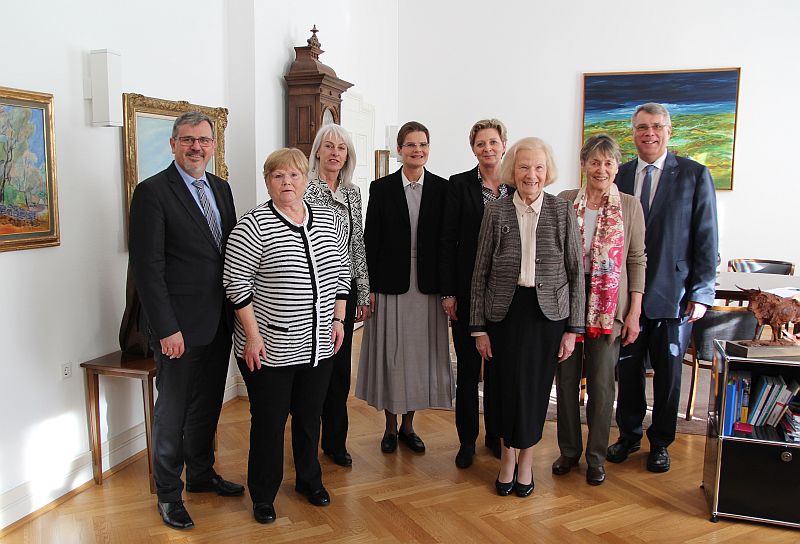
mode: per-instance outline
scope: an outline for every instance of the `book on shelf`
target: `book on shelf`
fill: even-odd
[[[736,416],[735,412],[736,400],[736,388],[735,381],[729,380],[726,385],[725,402],[725,410],[723,424],[723,435],[728,436],[733,436],[733,428],[734,420]]]
[[[768,376],[761,375],[756,379],[754,388],[755,394],[751,396],[750,408],[747,423],[754,425],[756,424],[759,415],[771,388],[771,382],[768,381]]]

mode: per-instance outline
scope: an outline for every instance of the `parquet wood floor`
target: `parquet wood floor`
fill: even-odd
[[[558,455],[555,423],[546,422],[544,438],[535,450],[535,490],[531,498],[498,497],[493,490],[499,464],[487,449],[479,447],[473,466],[463,471],[452,463],[458,446],[453,411],[435,410],[421,411],[415,420],[416,431],[426,441],[427,453],[418,456],[401,445],[395,454],[385,455],[378,449],[383,427],[383,415],[356,398],[351,398],[349,448],[355,462],[351,469],[340,468],[322,455],[323,481],[333,497],[331,506],[317,509],[295,492],[289,439],[285,443],[286,456],[284,481],[276,501],[277,522],[259,526],[252,517],[250,497],[223,498],[210,494],[185,494],[186,505],[197,526],[189,531],[175,531],[163,525],[156,510],[155,497],[149,493],[146,460],[143,456],[112,476],[8,534],[2,541],[9,544],[28,543],[240,542],[391,543],[400,542],[443,543],[646,543],[709,542],[798,543],[798,531],[774,526],[724,520],[711,524],[700,484],[704,436],[681,435],[670,448],[673,470],[661,475],[645,471],[646,445],[622,465],[607,464],[608,479],[604,485],[592,488],[585,483],[585,465],[565,476],[552,476],[549,466]],[[237,399],[224,406],[220,425],[217,469],[227,480],[246,482],[249,417],[247,401]]]

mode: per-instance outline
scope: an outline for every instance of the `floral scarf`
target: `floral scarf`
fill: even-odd
[[[624,228],[620,194],[616,184],[611,184],[609,192],[605,194],[598,212],[595,234],[590,247],[590,271],[591,281],[587,305],[586,331],[589,337],[595,338],[603,334],[611,334],[615,319],[624,247]],[[587,201],[586,189],[584,185],[579,191],[573,204],[576,211],[582,241],[584,238],[584,217]]]

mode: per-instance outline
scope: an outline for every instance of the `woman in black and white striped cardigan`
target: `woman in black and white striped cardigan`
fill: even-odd
[[[288,414],[292,413],[292,443],[296,474],[296,489],[317,506],[329,505],[330,498],[322,483],[317,451],[319,436],[319,420],[332,368],[329,359],[340,347],[344,336],[343,323],[350,282],[350,263],[348,255],[346,229],[330,209],[303,203],[307,183],[308,161],[298,149],[281,149],[271,154],[264,164],[264,175],[270,199],[242,216],[228,239],[223,280],[227,295],[236,307],[234,350],[250,399],[251,425],[248,485],[257,522],[267,523],[275,520],[273,503],[283,477],[283,433]]]

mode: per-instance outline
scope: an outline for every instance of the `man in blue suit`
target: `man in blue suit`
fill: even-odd
[[[680,395],[682,360],[687,348],[693,322],[701,318],[714,300],[718,242],[715,188],[708,168],[692,160],[677,156],[666,149],[672,132],[669,112],[661,104],[649,103],[637,107],[632,119],[633,137],[639,157],[620,167],[616,181],[621,191],[640,198],[645,213],[647,265],[641,320],[641,333],[635,342],[621,352],[618,367],[618,390],[616,420],[621,434],[617,442],[608,448],[607,460],[620,464],[632,453],[639,450],[646,408],[644,363],[648,354],[654,371],[653,382],[654,396],[652,422],[646,433],[651,446],[646,468],[653,472],[667,472],[671,466],[667,447],[674,441]]]

